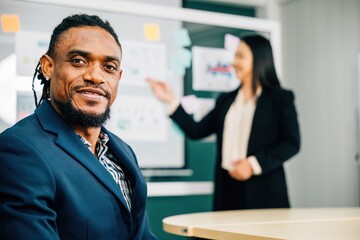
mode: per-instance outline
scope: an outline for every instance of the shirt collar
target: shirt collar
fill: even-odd
[[[260,96],[262,92],[263,89],[262,86],[258,86],[260,87],[257,87],[255,94],[252,98],[253,101],[256,102]],[[236,100],[234,101],[238,101],[242,102],[243,100],[243,94],[241,90],[241,88],[240,88],[236,97]]]
[[[107,134],[103,132],[100,132],[99,137],[97,142],[103,145],[106,145],[109,140],[109,138]],[[84,138],[82,136],[78,135],[80,139],[84,144],[87,148],[91,149],[91,143]]]

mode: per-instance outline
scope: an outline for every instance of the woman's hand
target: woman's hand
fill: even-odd
[[[230,172],[229,170],[229,175],[233,178],[239,181],[245,181],[249,179],[254,175],[253,170],[248,160],[246,159],[242,160],[240,160],[233,162],[234,167]]]
[[[160,100],[169,104],[175,100],[176,98],[173,93],[170,87],[167,83],[159,81],[156,80],[151,78],[147,78],[146,80],[150,85],[153,92],[159,100]]]

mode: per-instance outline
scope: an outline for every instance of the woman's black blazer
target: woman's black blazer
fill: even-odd
[[[187,136],[193,139],[199,139],[215,133],[217,138],[217,156],[215,172],[215,181],[214,210],[244,209],[267,208],[284,208],[289,207],[289,202],[283,163],[297,153],[300,148],[300,134],[296,111],[294,103],[294,95],[291,91],[276,87],[263,87],[262,93],[257,100],[257,103],[248,144],[247,156],[255,156],[257,159],[262,169],[262,174],[258,176],[254,176],[246,181],[237,181],[230,177],[227,171],[221,168],[222,144],[224,123],[225,117],[239,90],[239,88],[234,91],[220,95],[213,110],[208,113],[201,121],[197,122],[193,120],[192,116],[187,114],[180,105],[170,117],[180,126]]]

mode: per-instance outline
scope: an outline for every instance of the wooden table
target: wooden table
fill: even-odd
[[[219,240],[244,240],[277,239],[322,240],[320,239],[333,240],[360,240],[360,208],[299,208],[297,209],[272,209],[250,210],[223,211],[187,214],[168,217],[163,220],[163,226],[165,231],[173,234],[190,237]]]

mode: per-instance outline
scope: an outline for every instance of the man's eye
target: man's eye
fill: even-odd
[[[76,58],[69,60],[73,63],[77,64],[81,64],[85,63],[84,60]]]
[[[113,71],[117,71],[117,67],[113,65],[107,64],[106,63],[105,68],[108,70]]]

